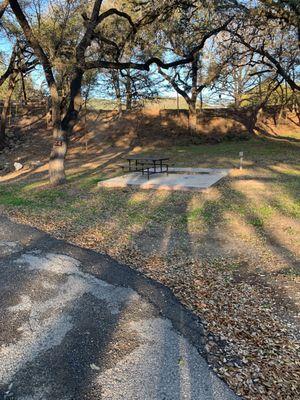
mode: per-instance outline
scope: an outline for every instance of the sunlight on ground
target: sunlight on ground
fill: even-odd
[[[240,143],[224,143],[214,146],[176,146],[168,148],[168,153],[176,165],[199,167],[231,167],[232,171],[229,177],[205,192],[189,192],[147,191],[132,189],[97,189],[97,181],[122,173],[117,165],[128,152],[110,148],[96,151],[91,158],[78,161],[72,156],[68,162],[68,185],[57,188],[47,188],[46,174],[25,171],[21,174],[4,177],[8,183],[0,185],[0,205],[2,211],[18,221],[35,226],[57,237],[94,250],[106,253],[170,287],[178,298],[206,321],[208,330],[214,334],[230,339],[230,344],[225,353],[214,348],[211,363],[216,366],[217,372],[235,387],[237,377],[243,380],[242,372],[251,375],[255,373],[254,366],[258,363],[266,379],[272,379],[267,362],[277,363],[279,358],[284,361],[276,367],[276,376],[284,376],[287,386],[293,378],[296,353],[294,339],[288,336],[285,324],[278,319],[278,315],[288,315],[295,309],[295,317],[300,309],[300,276],[297,262],[300,254],[300,218],[299,145],[253,141]],[[244,359],[248,362],[241,368],[233,365],[226,376],[222,367],[224,355],[228,359]],[[242,149],[245,153],[245,163],[243,171],[238,169],[238,152]],[[279,345],[278,336],[274,335],[275,330],[281,333],[286,346]],[[139,151],[147,153],[154,150],[150,147],[142,147]],[[257,351],[263,346],[267,353],[262,355]],[[247,334],[250,325],[256,337]],[[165,149],[156,148],[156,152],[164,153]],[[264,344],[257,347],[257,340]],[[269,353],[275,347],[276,353]],[[296,316],[293,322],[299,323]]]

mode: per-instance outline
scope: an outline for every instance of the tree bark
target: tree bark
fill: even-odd
[[[20,75],[21,79],[22,89],[24,104],[27,105],[27,96],[25,83],[24,76],[21,70]]]
[[[200,109],[202,113],[203,107],[203,99],[202,90],[199,95],[200,99]]]
[[[120,86],[119,71],[113,70],[112,71],[112,79],[116,97],[118,110],[118,115],[120,118],[123,112],[122,105],[122,100]]]
[[[50,156],[49,167],[49,177],[51,185],[56,186],[66,182],[65,169],[65,158],[67,153],[68,141],[68,137],[72,132],[74,126],[78,119],[78,115],[82,105],[81,91],[81,87],[83,75],[83,71],[79,68],[76,67],[73,73],[70,89],[70,102],[65,116],[61,122],[61,101],[53,92],[51,96],[52,102],[52,111],[53,133],[54,142]]]
[[[6,98],[4,102],[2,111],[1,115],[0,134],[0,149],[3,149],[6,143],[6,125],[9,107],[10,105],[11,99],[16,83],[17,77],[17,73],[15,72],[11,74],[9,79],[8,90],[6,94]]]
[[[67,139],[66,132],[62,130],[61,123],[61,105],[59,100],[51,96],[52,102],[51,110],[52,112],[53,136],[53,143],[49,161],[49,178],[51,186],[56,186],[62,184],[66,182],[65,169],[64,165],[65,161],[65,157],[67,152]]]
[[[189,129],[192,134],[197,132],[197,117],[196,102],[192,101],[191,100],[188,104],[189,108]]]
[[[192,82],[191,95],[189,103],[189,127],[192,133],[197,131],[197,112],[196,108],[198,92],[198,54],[194,59],[192,63]]]
[[[132,90],[132,86],[131,77],[129,72],[127,72],[126,85],[126,110],[128,111],[132,110],[132,97],[133,99]]]
[[[58,140],[54,142],[50,155],[49,164],[49,173],[50,185],[55,186],[60,185],[66,182],[65,169],[65,158],[67,151],[67,142],[63,130],[54,130],[55,134],[58,138],[62,138],[62,140]]]

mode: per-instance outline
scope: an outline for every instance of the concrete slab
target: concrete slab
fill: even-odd
[[[130,173],[103,181],[98,182],[98,187],[118,188],[122,188],[130,186],[135,186],[141,189],[173,190],[187,191],[194,190],[203,190],[207,189],[228,175],[229,169],[192,168],[174,168],[169,169],[169,174],[159,174],[151,175],[149,180],[139,172],[134,172]]]

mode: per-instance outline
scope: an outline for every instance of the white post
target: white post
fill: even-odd
[[[243,151],[240,151],[239,154],[240,162],[239,169],[242,170],[243,168],[243,158],[244,154]]]

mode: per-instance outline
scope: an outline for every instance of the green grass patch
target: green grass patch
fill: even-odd
[[[264,224],[264,222],[262,218],[255,216],[251,216],[250,218],[249,216],[248,222],[253,226],[256,228],[263,228]]]
[[[203,221],[207,224],[211,224],[213,223],[220,218],[220,214],[221,214],[224,207],[224,206],[221,202],[217,201],[207,201],[200,207],[195,208],[190,211],[187,212],[187,220],[193,222],[198,220],[202,220]]]

